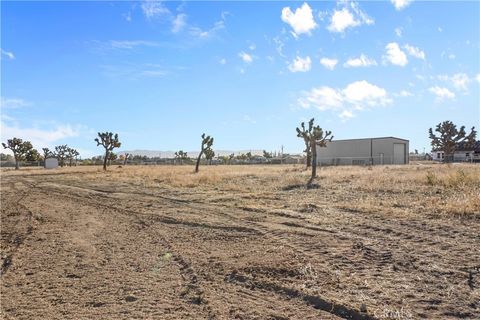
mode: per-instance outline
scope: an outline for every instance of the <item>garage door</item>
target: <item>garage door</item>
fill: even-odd
[[[394,164],[405,164],[405,144],[397,143],[395,143],[394,146]]]

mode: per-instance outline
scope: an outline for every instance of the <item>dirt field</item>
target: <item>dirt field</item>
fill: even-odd
[[[201,167],[201,172],[194,176],[192,167],[112,167],[106,174],[98,168],[5,171],[1,172],[1,317],[7,319],[416,319],[480,318],[480,165],[425,165],[321,168],[317,188],[307,189],[303,186],[309,175],[301,166],[233,166]]]

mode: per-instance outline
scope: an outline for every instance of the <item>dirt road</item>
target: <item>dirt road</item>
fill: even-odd
[[[480,222],[476,219],[428,219],[423,215],[395,218],[379,212],[369,213],[337,208],[331,205],[335,195],[325,196],[321,190],[291,189],[230,191],[220,188],[207,191],[203,189],[144,185],[120,180],[116,183],[90,176],[102,173],[3,175],[1,183],[2,244],[1,314],[4,319],[353,319],[480,318]],[[249,175],[243,179],[259,179]]]

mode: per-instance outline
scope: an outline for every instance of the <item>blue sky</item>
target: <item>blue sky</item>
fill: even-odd
[[[1,141],[15,136],[32,141],[37,149],[66,143],[79,149],[84,157],[101,153],[93,140],[98,130],[118,132],[123,144],[121,149],[196,150],[203,132],[214,136],[216,149],[256,149],[279,150],[282,144],[287,152],[301,152],[304,143],[295,135],[295,127],[311,118],[339,139],[384,136],[396,136],[410,140],[411,151],[429,149],[428,129],[445,120],[469,127],[480,124],[480,5],[479,1],[459,2],[435,2],[398,0],[379,2],[171,2],[148,1],[140,2],[113,1],[87,2],[1,2]]]

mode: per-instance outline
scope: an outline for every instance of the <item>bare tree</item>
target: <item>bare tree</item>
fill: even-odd
[[[15,170],[19,170],[19,162],[25,159],[29,153],[33,150],[34,150],[32,145],[30,141],[23,141],[22,139],[16,138],[11,138],[13,139],[8,139],[6,144],[2,142],[2,146],[6,149],[10,149],[13,153],[15,161]]]
[[[444,161],[448,162],[453,161],[453,156],[456,149],[458,143],[464,143],[466,148],[473,147],[476,139],[476,134],[475,127],[471,127],[471,132],[467,135],[465,130],[465,126],[461,126],[459,131],[454,123],[450,121],[445,121],[438,124],[436,127],[435,131],[439,133],[439,136],[436,136],[433,132],[432,128],[429,129],[429,137],[432,141],[431,142],[432,148],[436,150],[440,150],[444,151],[445,156]]]
[[[195,168],[195,173],[198,173],[201,157],[205,151],[206,149],[210,149],[213,144],[214,139],[212,138],[214,137],[206,136],[204,132],[201,137],[202,138],[201,149],[198,156]]]
[[[98,137],[100,138],[95,138],[94,142],[97,142],[97,146],[101,145],[104,147],[105,151],[104,161],[103,166],[103,170],[107,170],[107,160],[108,162],[110,151],[111,153],[114,148],[118,148],[121,146],[121,142],[119,141],[118,134],[113,134],[112,132],[108,132],[102,133],[98,132]]]

